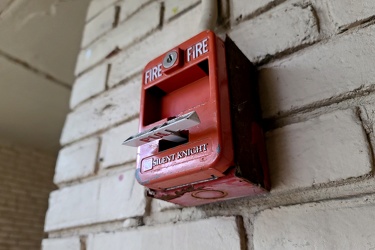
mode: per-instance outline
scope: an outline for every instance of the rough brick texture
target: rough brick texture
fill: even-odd
[[[269,4],[276,2],[278,1],[273,0],[255,0],[248,2],[250,1],[236,0],[231,0],[231,22],[234,23],[238,22],[257,11]]]
[[[96,165],[97,159],[97,155],[99,144],[99,138],[89,138],[91,139],[84,140],[72,145],[66,147],[62,149],[59,153],[56,165],[56,169],[54,179],[54,183],[58,184],[64,182],[75,180],[81,178],[86,177],[94,173]]]
[[[137,150],[133,147],[120,147],[124,140],[138,132],[138,119],[119,126],[110,130],[102,135],[102,141],[100,155],[100,164],[102,168],[106,168],[112,166],[118,165],[133,161],[136,159],[136,154]],[[112,146],[117,145],[117,148]]]
[[[196,222],[183,223],[146,228],[142,228],[125,232],[100,234],[98,235],[91,235],[88,240],[88,250],[99,250],[107,248],[114,250],[120,250],[125,248],[130,249],[137,249],[142,250],[151,249],[179,249],[183,250],[196,249],[240,249],[239,234],[235,218],[229,217],[227,218],[212,218]]]
[[[375,206],[374,200],[374,196],[346,201],[339,201],[327,202],[320,204],[316,203],[271,209],[261,212],[256,218],[254,224],[254,250],[283,249],[287,250],[304,249],[371,249],[375,247],[375,240],[373,233],[375,226],[372,222],[375,218],[374,210]]]
[[[269,56],[279,53],[291,48],[315,41],[318,37],[317,21],[314,16],[312,8],[293,5],[288,3],[277,8],[270,13],[266,13],[254,19],[242,23],[235,27],[229,32],[229,36],[235,41],[237,45],[242,51],[251,61],[256,62],[264,59]]]
[[[273,116],[280,112],[299,108],[310,104],[340,96],[348,92],[374,84],[375,80],[375,73],[372,68],[371,63],[374,57],[375,53],[372,36],[375,32],[375,27],[372,26],[350,34],[344,34],[337,37],[324,44],[318,45],[285,59],[266,66],[260,72],[260,91],[263,111],[265,117]]]
[[[99,37],[112,28],[115,22],[115,9],[116,8],[112,7],[100,13],[98,17],[94,19],[86,25],[84,30],[82,42],[81,47],[85,47]]]
[[[179,14],[183,13],[187,9],[190,7],[191,7],[199,2],[199,0],[165,0],[164,4],[165,8],[164,16],[164,20],[167,21]]]
[[[71,237],[73,238],[55,239],[44,239],[42,243],[42,250],[82,250],[80,240],[78,237]]]
[[[371,151],[366,141],[366,135],[356,114],[351,110],[345,110],[327,114],[301,123],[293,124],[280,128],[271,132],[268,137],[268,151],[272,185],[274,190],[280,190],[307,186],[350,178],[368,174],[371,170]]]
[[[374,4],[371,0],[351,1],[258,0],[248,1],[239,0],[219,1],[219,17],[215,31],[220,37],[230,36],[242,51],[258,68],[259,93],[264,121],[271,182],[270,194],[196,207],[184,207],[145,197],[144,188],[134,180],[136,149],[120,145],[126,138],[137,132],[140,103],[141,73],[145,65],[151,60],[198,33],[203,0],[153,0],[93,0],[88,10],[82,48],[77,60],[76,75],[70,106],[72,110],[67,117],[60,141],[63,146],[58,159],[55,176],[59,189],[51,193],[45,227],[49,237],[43,241],[43,250],[56,249],[88,250],[117,249],[295,249],[373,249],[375,243],[371,236],[373,216],[375,181],[373,175],[374,153],[375,104],[373,59],[375,55],[373,10]]]
[[[158,27],[160,19],[160,4],[156,2],[149,5],[128,20],[128,21],[121,24],[104,37],[98,40],[88,47],[81,51],[77,61],[76,74],[78,74],[97,63],[104,58],[117,49],[121,49],[129,45],[133,42],[141,38],[154,29]],[[144,25],[137,25],[141,19]]]
[[[40,243],[43,237],[43,226],[45,213],[47,209],[47,201],[49,192],[54,188],[52,180],[55,158],[33,150],[2,144],[0,146],[0,250],[14,249],[21,250],[36,249],[40,249]]]
[[[136,1],[130,0],[123,0],[121,5],[119,21],[121,22],[127,19],[143,6],[148,3],[152,1],[153,0],[140,0]]]
[[[327,2],[331,16],[335,25],[340,29],[348,28],[348,26],[352,26],[359,23],[364,21],[369,18],[374,16],[374,12],[372,11],[375,7],[375,2],[370,0],[361,0],[353,2],[349,0],[332,0]],[[350,8],[347,7],[350,6]]]
[[[106,92],[94,99],[88,101],[67,116],[61,138],[61,143],[64,144],[69,143],[76,140],[94,133],[100,130],[110,127],[110,126],[130,118],[137,114],[139,110],[140,83],[140,79],[136,78],[135,80],[119,87]]]
[[[47,213],[45,227],[45,231],[51,231],[63,228],[90,224],[127,218],[136,216],[140,216],[144,214],[145,206],[145,199],[143,195],[143,188],[135,181],[134,174],[134,170],[127,170],[111,176],[64,188],[51,193],[49,201],[49,207]]]
[[[91,97],[100,93],[104,91],[106,86],[106,82],[107,72],[108,66],[105,64],[99,65],[101,66],[96,67],[90,71],[75,80],[73,87],[70,100],[70,107],[73,109],[80,103]]]
[[[115,0],[92,0],[90,3],[86,16],[86,20],[88,21],[92,19],[97,16],[107,8],[117,1]]]

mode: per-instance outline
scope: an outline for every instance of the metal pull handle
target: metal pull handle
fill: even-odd
[[[181,116],[170,120],[163,124],[150,129],[139,133],[126,139],[123,143],[123,145],[137,147],[142,145],[156,140],[163,139],[170,141],[176,142],[180,142],[187,139],[180,135],[179,131],[185,130],[196,125],[200,124],[200,120],[196,112],[194,111]]]

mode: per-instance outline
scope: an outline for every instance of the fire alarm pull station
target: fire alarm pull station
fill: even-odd
[[[264,193],[269,189],[269,182],[266,155],[263,134],[260,125],[261,118],[256,79],[255,68],[228,37],[224,42],[211,31],[205,31],[151,61],[144,69],[142,86],[139,133],[125,140],[124,145],[138,147],[136,177],[139,183],[147,187],[148,196],[185,206],[192,206]]]

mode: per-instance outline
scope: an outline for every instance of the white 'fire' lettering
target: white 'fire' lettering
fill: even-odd
[[[208,45],[207,43],[208,39],[206,38],[200,42],[197,43],[191,47],[188,48],[186,52],[187,52],[187,62],[192,61],[190,60],[195,59],[203,54],[207,53],[208,51]]]
[[[162,64],[158,64],[158,65],[153,67],[149,69],[145,72],[145,84],[146,84],[162,76],[161,68]]]

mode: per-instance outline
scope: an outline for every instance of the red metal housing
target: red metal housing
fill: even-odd
[[[149,62],[143,72],[139,134],[127,139],[126,144],[138,146],[136,178],[138,182],[148,188],[150,196],[185,206],[199,205],[216,201],[236,198],[265,192],[269,187],[264,141],[262,131],[259,125],[260,119],[259,105],[256,90],[256,83],[250,82],[248,78],[255,79],[254,68],[229,38],[225,43],[210,31],[205,31]],[[235,67],[227,67],[227,62],[231,64],[242,64]],[[242,67],[248,67],[243,73],[237,71]],[[232,78],[230,87],[228,87],[228,76]],[[240,104],[246,113],[238,111]],[[243,90],[241,85],[251,85],[255,86],[246,86]],[[232,58],[232,63],[226,60]]]

